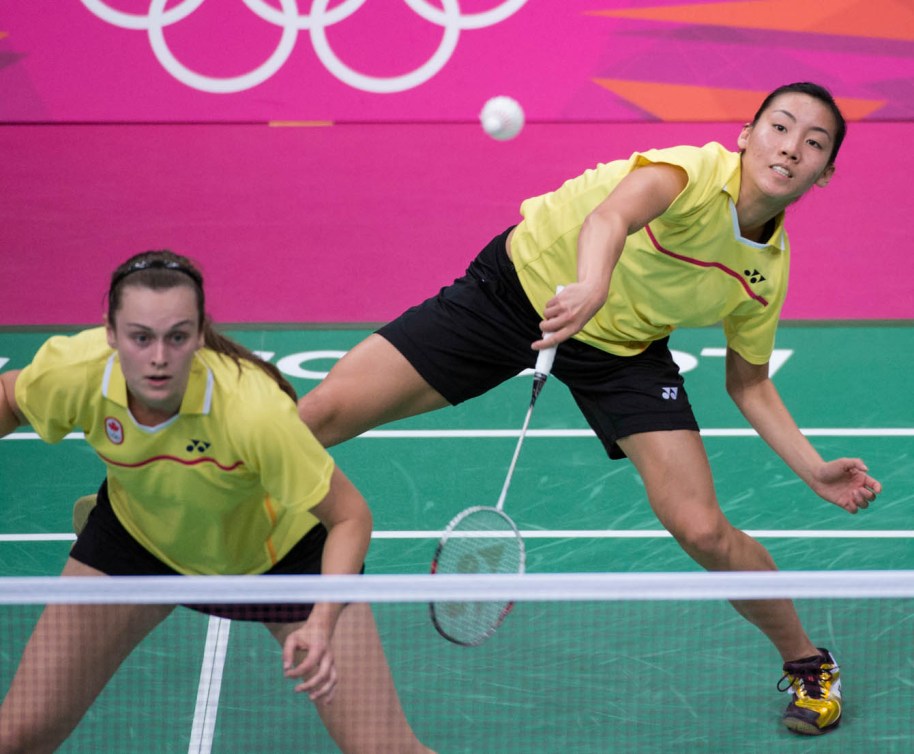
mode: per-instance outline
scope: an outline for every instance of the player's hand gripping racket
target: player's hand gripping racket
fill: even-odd
[[[514,522],[503,510],[506,496],[537,398],[550,373],[555,356],[556,347],[540,350],[535,367],[531,400],[514,454],[496,506],[476,506],[465,509],[451,520],[438,543],[431,567],[431,574],[505,574],[524,573],[525,549],[523,540]],[[430,603],[431,620],[439,633],[450,641],[463,646],[478,646],[493,634],[510,612],[514,603],[510,601],[459,602],[442,601]]]

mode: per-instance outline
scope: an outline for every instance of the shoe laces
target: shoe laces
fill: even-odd
[[[823,688],[829,684],[836,668],[827,657],[817,657],[811,660],[787,663],[784,667],[784,674],[777,684],[777,689],[782,692],[788,691],[792,687],[799,698],[820,699],[824,697]]]

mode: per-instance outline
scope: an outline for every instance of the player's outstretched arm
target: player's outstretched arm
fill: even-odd
[[[867,466],[859,459],[843,458],[826,462],[798,428],[768,374],[768,365],[752,365],[733,350],[727,349],[727,390],[739,409],[762,438],[803,481],[822,498],[852,513],[867,507],[881,491],[881,484],[868,474]]]
[[[13,370],[0,374],[0,437],[7,435],[26,421],[19,410],[15,397],[15,384],[20,370]]]

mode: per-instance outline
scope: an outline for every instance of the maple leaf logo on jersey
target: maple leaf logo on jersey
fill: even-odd
[[[107,417],[105,420],[105,428],[108,439],[115,445],[119,445],[123,443],[124,439],[124,432],[123,427],[120,421],[113,417]]]

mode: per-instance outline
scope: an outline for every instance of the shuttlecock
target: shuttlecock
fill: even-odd
[[[524,111],[518,102],[509,96],[497,96],[488,100],[484,105],[480,114],[480,121],[483,129],[488,135],[497,140],[508,140],[514,138],[520,131],[524,124]]]

